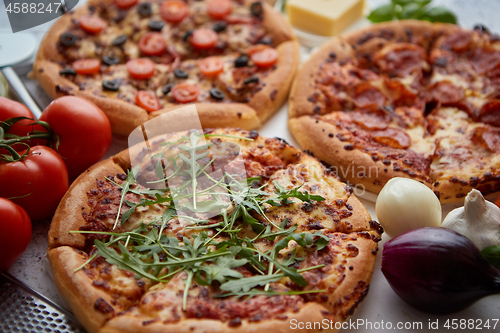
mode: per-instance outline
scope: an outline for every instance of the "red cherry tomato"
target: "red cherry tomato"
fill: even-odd
[[[19,258],[26,249],[31,238],[32,228],[31,222],[29,216],[23,208],[4,198],[0,198],[0,253],[2,254],[0,257],[0,271],[5,271]]]
[[[153,93],[149,91],[139,91],[136,95],[136,104],[141,107],[145,109],[149,112],[152,112],[160,109],[161,105],[159,101]]]
[[[164,38],[162,34],[158,32],[149,32],[142,36],[139,42],[139,48],[142,54],[149,56],[159,56],[163,54],[166,50],[166,44]]]
[[[176,101],[182,103],[187,103],[195,101],[198,98],[199,94],[199,90],[197,86],[190,84],[185,83],[181,83],[174,86],[171,90],[171,92]]]
[[[80,17],[79,21],[78,21],[81,28],[88,33],[93,34],[97,34],[101,32],[106,26],[107,25],[105,21],[97,16],[93,15],[88,15]]]
[[[138,0],[114,0],[115,5],[121,9],[127,9],[137,4]]]
[[[142,80],[143,79],[147,79],[151,78],[154,74],[155,70],[155,64],[150,60],[146,58],[140,58],[138,59],[133,59],[128,61],[126,65],[129,73],[133,78]]]
[[[160,8],[160,13],[163,19],[169,22],[173,23],[177,23],[181,22],[184,18],[188,16],[189,12],[189,9],[186,3],[180,0],[168,0],[163,2]]]
[[[0,163],[0,197],[9,198],[15,203],[24,208],[32,220],[37,220],[51,216],[68,188],[69,183],[67,169],[62,158],[51,148],[44,146],[36,146],[31,148],[28,156],[17,162]]]
[[[36,121],[30,110],[24,105],[20,103],[4,97],[0,97],[0,121],[4,121],[10,118],[19,117],[27,117],[34,120],[22,120],[14,124],[6,134],[13,134],[19,136],[26,136],[29,132],[37,130],[42,131],[43,127],[39,125],[28,125]],[[36,140],[24,141],[31,146],[44,143],[45,140],[34,139]],[[11,147],[18,151],[25,150],[26,146],[22,144],[16,144]],[[6,149],[0,149],[0,155],[4,154],[8,154]],[[5,139],[10,139],[6,137]]]
[[[278,52],[273,48],[268,47],[256,52],[252,54],[251,53],[251,58],[255,65],[262,68],[267,68],[274,65],[277,61],[278,57]]]
[[[70,178],[74,179],[86,169],[100,160],[106,153],[110,147],[112,138],[110,122],[102,110],[91,102],[81,98],[73,96],[65,96],[56,99],[44,110],[40,119],[49,123],[52,129],[59,137],[60,143],[57,151],[62,156],[67,167]]]
[[[232,3],[228,0],[210,0],[207,5],[207,11],[208,15],[214,19],[221,20],[232,12]]]
[[[202,28],[200,29],[195,30],[189,38],[190,41],[193,46],[194,47],[198,49],[208,49],[214,47],[217,41],[218,37],[217,33],[210,29]]]
[[[85,75],[92,75],[98,73],[99,73],[101,64],[99,60],[97,59],[79,59],[81,60],[76,60],[72,65],[74,69],[78,74]]]
[[[212,56],[213,57],[208,57],[201,60],[200,59],[199,66],[200,70],[204,75],[209,76],[211,77],[216,76],[222,72],[224,68],[224,62],[220,57]]]

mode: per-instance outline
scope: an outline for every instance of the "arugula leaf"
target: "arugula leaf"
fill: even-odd
[[[226,282],[230,278],[239,279],[243,277],[241,273],[232,269],[234,268],[242,266],[249,262],[245,259],[235,259],[236,255],[240,252],[241,248],[239,247],[233,247],[228,250],[232,253],[226,256],[218,257],[213,265],[201,266],[198,268],[206,274],[207,280],[197,280],[198,282],[202,281],[202,284],[209,285],[215,280],[219,281],[221,284]]]
[[[312,200],[317,201],[323,201],[326,199],[319,195],[312,195],[307,192],[300,192],[299,190],[301,186],[295,188],[288,191],[281,185],[275,181],[272,181],[276,189],[275,193],[279,195],[277,197],[266,200],[265,202],[274,206],[280,205],[273,201],[276,199],[280,201],[281,205],[287,205],[293,203],[292,201],[288,200],[288,198],[297,198],[304,202],[311,202]]]

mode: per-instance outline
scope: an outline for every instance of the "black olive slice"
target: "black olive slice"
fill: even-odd
[[[150,16],[152,11],[151,6],[149,3],[140,3],[137,7],[138,14],[142,17],[148,17]]]
[[[246,84],[247,84],[259,82],[259,78],[255,76],[254,77],[250,77],[246,79],[243,81],[245,85]]]
[[[250,7],[251,14],[256,17],[260,17],[263,13],[263,6],[261,2],[254,2]]]
[[[215,88],[211,88],[209,91],[211,97],[217,100],[222,100],[226,97],[225,96],[219,89]]]
[[[212,27],[212,30],[218,33],[224,31],[227,27],[227,23],[224,21],[218,21],[214,23]]]
[[[70,46],[74,45],[76,41],[76,37],[74,34],[67,32],[65,33],[63,33],[60,37],[60,42],[65,46]]]
[[[120,86],[120,84],[119,80],[115,80],[117,79],[113,80],[105,80],[102,82],[102,86],[105,90],[114,91],[118,91]]]
[[[248,65],[249,60],[247,56],[243,55],[235,59],[234,63],[236,68],[244,67]]]
[[[120,35],[113,39],[112,44],[112,45],[116,46],[120,46],[124,44],[127,40],[127,36],[125,35]]]
[[[184,79],[188,78],[189,74],[186,72],[178,68],[177,68],[175,69],[174,70],[174,74],[177,78]]]
[[[62,69],[59,73],[61,75],[77,75],[77,71],[76,73],[75,69],[71,68],[66,68]]]
[[[169,83],[162,87],[162,93],[165,95],[167,95],[171,90],[174,85],[173,83]]]
[[[112,56],[103,56],[102,61],[103,59],[103,63],[109,66],[114,65],[116,65],[120,63],[120,59],[118,57]]]
[[[193,34],[194,30],[188,30],[184,35],[182,38],[182,39],[185,43],[192,34]]]
[[[156,31],[160,31],[162,30],[164,26],[164,22],[160,21],[152,20],[150,20],[148,26],[151,30]]]

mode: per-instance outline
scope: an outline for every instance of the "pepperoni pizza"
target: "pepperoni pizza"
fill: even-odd
[[[413,178],[429,186],[444,203],[461,201],[471,189],[475,188],[486,194],[500,190],[500,38],[479,25],[472,31],[463,29],[457,26],[409,20],[377,24],[332,40],[326,44],[306,62],[294,81],[289,102],[289,128],[303,148],[312,152],[317,158],[337,167],[339,176],[355,184],[363,184],[369,191],[378,192],[389,179],[396,176]]]
[[[280,13],[275,11],[265,1],[249,0],[89,0],[86,5],[64,15],[53,25],[41,43],[33,69],[34,76],[52,98],[63,95],[75,95],[89,99],[102,108],[109,117],[114,133],[128,135],[135,127],[149,119],[186,103],[196,103],[203,127],[233,126],[248,129],[259,127],[285,100],[298,63],[298,45],[294,40],[292,29]]]

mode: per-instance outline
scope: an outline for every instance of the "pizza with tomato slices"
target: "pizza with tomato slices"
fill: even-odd
[[[300,145],[328,164],[335,166],[340,177],[354,184],[362,184],[366,189],[378,193],[387,181],[393,177],[409,177],[430,186],[443,203],[460,202],[473,187],[486,195],[500,190],[500,38],[481,25],[472,30],[466,30],[457,26],[409,20],[377,24],[334,39],[322,46],[303,66],[293,84],[289,101],[289,127]]]
[[[298,46],[289,23],[265,1],[247,0],[89,0],[86,5],[64,15],[52,26],[41,43],[33,68],[33,75],[52,98],[63,95],[75,95],[89,99],[103,109],[110,119],[113,132],[126,136],[139,124],[187,103],[195,103],[203,127],[237,127],[247,129],[257,128],[279,108],[285,100],[299,61]]]
[[[166,332],[177,333],[200,332],[294,332],[293,322],[329,322],[328,332],[337,332],[339,325],[350,317],[367,294],[383,229],[369,214],[347,185],[316,159],[277,138],[268,139],[253,131],[218,129],[201,132],[193,131],[158,136],[96,164],[74,182],[58,207],[50,227],[48,256],[57,288],[88,332]],[[307,332],[324,332],[324,327],[315,326]]]

